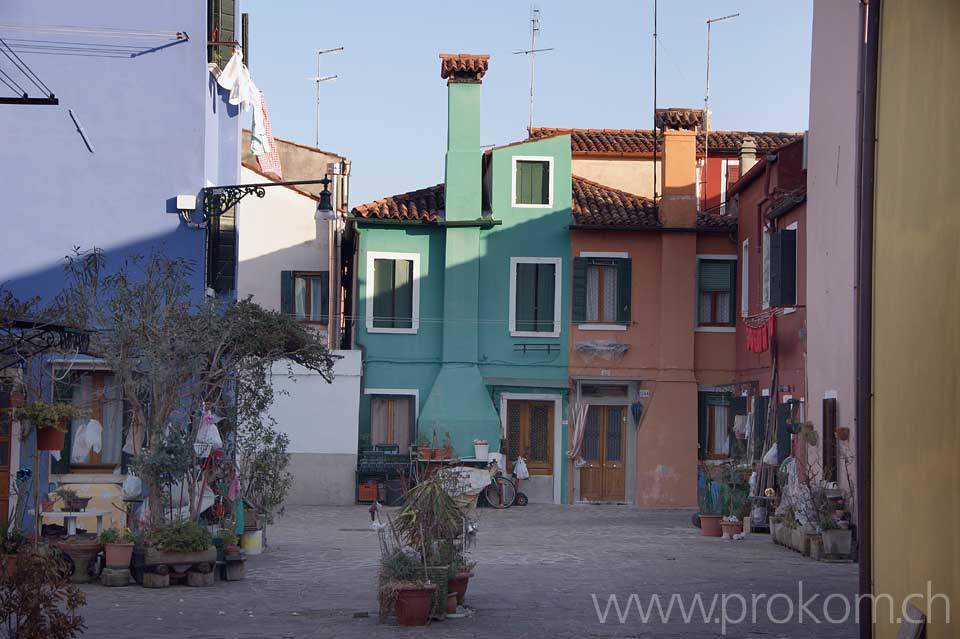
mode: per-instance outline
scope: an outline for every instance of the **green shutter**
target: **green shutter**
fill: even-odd
[[[409,260],[396,260],[394,264],[393,315],[395,328],[412,328],[413,302],[413,262]]]
[[[572,296],[572,318],[574,322],[581,323],[586,321],[587,276],[588,258],[574,258],[573,263]]]
[[[329,271],[320,272],[319,278],[321,282],[321,314],[320,321],[326,324],[329,320]]]
[[[281,305],[280,309],[282,314],[289,316],[293,316],[295,312],[294,299],[294,271],[281,271]]]
[[[518,263],[516,269],[515,327],[517,331],[536,331],[536,315],[535,308],[536,300],[537,278],[536,264],[526,263]]]
[[[393,300],[394,274],[394,261],[389,259],[374,259],[373,286],[373,326],[377,328],[394,328]]]
[[[537,279],[536,332],[554,332],[556,267],[552,264],[536,264]]]
[[[708,292],[717,291],[726,292],[731,290],[733,277],[730,266],[737,264],[732,260],[700,260],[700,266],[699,279],[701,292]]]
[[[549,200],[549,171],[547,162],[539,161],[516,161],[516,204],[546,204]]]
[[[618,305],[616,318],[618,323],[629,323],[631,320],[631,302],[632,286],[631,282],[632,262],[630,258],[616,258],[615,262],[617,266],[617,281],[618,285],[617,298]]]
[[[732,325],[736,325],[737,277],[737,260],[728,260],[728,267],[729,271],[728,276],[730,284],[730,298],[728,324]]]

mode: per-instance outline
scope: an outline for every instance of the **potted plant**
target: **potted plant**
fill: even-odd
[[[433,448],[430,447],[430,443],[428,439],[424,434],[419,434],[417,441],[417,452],[420,458],[425,460],[432,459],[433,455]]]
[[[52,494],[62,503],[63,512],[81,512],[85,510],[92,497],[82,497],[73,489],[66,487],[61,487]]]
[[[212,536],[208,530],[191,521],[170,521],[162,524],[150,533],[150,542],[146,549],[144,566],[169,565],[188,565],[216,562],[216,550],[212,542]]]
[[[18,552],[25,542],[24,536],[18,529],[13,528],[4,527],[0,529],[0,578],[13,578],[16,574],[18,559]]]
[[[846,558],[850,557],[852,549],[852,531],[848,528],[844,529],[832,518],[828,518],[821,522],[821,534],[823,550],[824,555],[836,558]]]
[[[454,450],[451,436],[449,432],[445,432],[443,440],[442,447],[434,453],[435,457],[441,459],[452,459]]]
[[[701,532],[702,536],[715,537],[721,537],[723,533],[720,525],[721,515],[721,510],[719,491],[719,485],[711,479],[707,478],[702,489],[698,495],[699,517]]]
[[[113,527],[105,530],[100,534],[100,543],[103,544],[105,551],[105,566],[110,567],[126,568],[130,566],[133,552],[135,539],[130,530],[126,528]]]
[[[73,406],[63,403],[48,403],[40,401],[36,401],[16,409],[16,418],[21,421],[27,421],[37,429],[37,449],[43,451],[59,451],[63,449],[65,442],[65,434],[69,427],[69,421],[77,417],[77,411]]]
[[[384,621],[390,612],[394,612],[400,625],[407,626],[421,626],[426,624],[429,619],[433,596],[438,587],[427,579],[419,558],[415,552],[398,547],[387,548],[382,540],[383,553],[380,564],[378,599],[380,610],[380,621]]]
[[[451,569],[447,587],[448,591],[456,595],[458,604],[463,605],[470,578],[474,576],[472,570],[476,564],[464,562],[462,559],[451,564]]]

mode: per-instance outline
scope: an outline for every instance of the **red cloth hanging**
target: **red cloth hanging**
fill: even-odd
[[[747,337],[747,348],[750,352],[757,353],[762,353],[768,351],[774,336],[775,324],[775,313],[770,313],[766,321],[762,324],[758,326],[746,325]]]

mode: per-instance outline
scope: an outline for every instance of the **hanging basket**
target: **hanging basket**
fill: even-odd
[[[65,432],[56,427],[37,428],[37,448],[41,451],[58,451],[62,450],[65,444]]]

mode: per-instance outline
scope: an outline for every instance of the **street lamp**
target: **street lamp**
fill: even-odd
[[[332,201],[332,195],[328,187],[332,181],[328,175],[318,182],[323,185],[323,189],[319,194],[319,198],[315,214],[315,221],[330,221],[336,219],[336,211]]]

